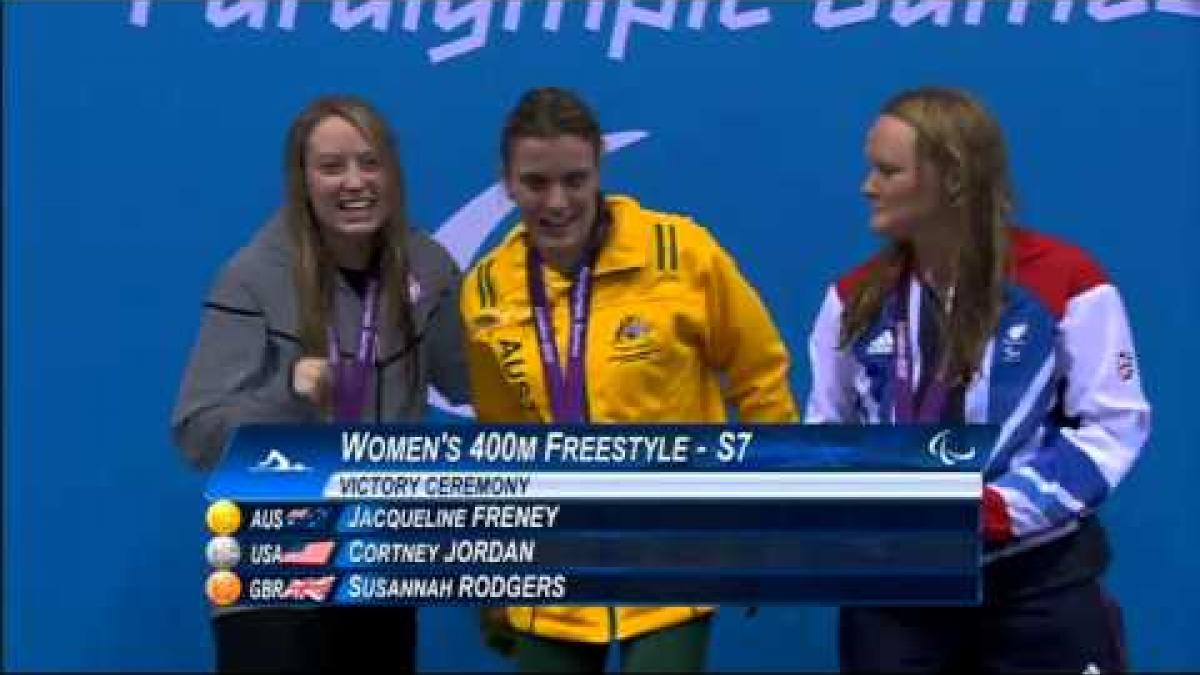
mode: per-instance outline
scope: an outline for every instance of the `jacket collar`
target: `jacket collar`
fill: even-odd
[[[602,199],[610,220],[607,236],[599,251],[594,274],[601,275],[624,270],[641,268],[647,265],[649,240],[642,228],[638,227],[642,209],[636,200],[624,195],[604,195]],[[505,246],[514,246],[513,265],[524,272],[530,241],[524,223],[518,223],[506,239]]]

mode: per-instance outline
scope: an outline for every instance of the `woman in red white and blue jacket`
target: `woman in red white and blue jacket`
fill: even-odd
[[[870,169],[862,190],[872,206],[871,227],[887,241],[883,251],[830,286],[809,341],[813,387],[806,407],[807,424],[991,423],[1001,428],[983,473],[984,601],[979,608],[843,608],[838,626],[842,668],[847,671],[952,670],[1052,670],[1114,672],[1125,668],[1119,610],[1099,584],[1110,554],[1095,512],[1133,465],[1150,430],[1150,408],[1143,394],[1131,333],[1120,294],[1101,269],[1079,247],[1011,225],[1012,197],[1002,132],[993,117],[968,93],[955,89],[927,88],[903,92],[887,103],[867,136]]]

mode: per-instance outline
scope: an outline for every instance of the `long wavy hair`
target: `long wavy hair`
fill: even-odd
[[[397,344],[385,345],[388,333],[380,333],[380,354],[410,345],[414,333],[413,314],[408,290],[410,269],[407,250],[408,224],[403,174],[392,135],[380,115],[364,100],[347,96],[329,96],[316,99],[293,122],[288,132],[284,157],[286,192],[283,214],[294,247],[293,276],[297,303],[299,337],[304,354],[311,356],[326,356],[328,347],[327,326],[333,313],[333,287],[337,266],[313,209],[307,183],[308,144],[314,130],[321,122],[331,117],[339,117],[355,127],[379,155],[384,175],[382,199],[389,209],[375,242],[380,268],[380,324],[396,327],[393,339]]]
[[[899,93],[884,105],[880,114],[900,119],[916,131],[916,157],[923,177],[934,176],[938,181],[939,218],[947,227],[931,234],[945,239],[951,260],[943,261],[952,272],[954,301],[948,314],[938,313],[939,345],[943,345],[940,366],[950,382],[967,382],[979,365],[985,346],[998,325],[1003,303],[1003,287],[1008,267],[1008,226],[1015,205],[1002,131],[993,116],[970,94],[957,88],[925,87]],[[841,343],[843,349],[863,334],[877,317],[888,295],[914,271],[914,252],[911,242],[896,240],[887,245],[876,258],[865,280],[852,295],[844,313]],[[920,223],[917,227],[932,227],[932,223]]]

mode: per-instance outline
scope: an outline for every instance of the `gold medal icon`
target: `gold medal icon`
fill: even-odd
[[[241,594],[242,586],[240,579],[236,574],[227,570],[219,570],[212,573],[208,578],[205,585],[206,595],[213,604],[221,607],[228,606],[237,601]]]
[[[227,500],[220,500],[213,503],[209,508],[206,515],[206,521],[209,528],[215,535],[229,535],[237,531],[241,523],[241,511],[234,502]]]

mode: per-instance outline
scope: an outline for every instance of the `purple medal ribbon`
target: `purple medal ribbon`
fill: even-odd
[[[355,358],[350,362],[342,359],[336,331],[332,323],[328,327],[329,360],[333,377],[332,388],[334,421],[359,421],[365,403],[367,387],[374,357],[377,340],[376,316],[377,312],[378,284],[377,279],[370,279],[365,293],[358,348]]]
[[[587,412],[585,403],[584,360],[590,305],[590,297],[595,251],[591,251],[578,270],[571,289],[571,329],[569,339],[569,349],[565,377],[561,367],[553,327],[553,321],[543,279],[541,255],[531,245],[527,258],[529,290],[543,368],[554,422],[562,424],[587,423]]]
[[[893,393],[895,422],[905,424],[909,423],[928,424],[939,422],[944,409],[949,388],[941,368],[936,371],[927,385],[923,396],[917,401],[913,371],[914,361],[913,354],[909,341],[909,317],[908,292],[910,284],[907,279],[897,287],[894,297],[895,307],[894,331],[895,337],[895,372],[893,382]]]

